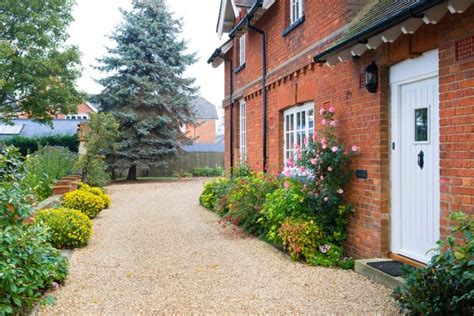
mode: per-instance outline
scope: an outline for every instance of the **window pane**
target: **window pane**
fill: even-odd
[[[304,131],[306,128],[306,112],[301,112],[301,126]]]
[[[421,108],[419,109],[415,109],[415,141],[417,142],[428,141],[428,109],[426,108]]]
[[[314,110],[309,110],[308,119],[309,123],[309,127],[311,130],[314,129]]]
[[[290,126],[289,131],[293,131],[294,129],[294,114],[291,114],[290,117]]]

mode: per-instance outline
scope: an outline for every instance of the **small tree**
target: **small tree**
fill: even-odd
[[[103,109],[112,112],[119,122],[120,128],[119,149],[109,157],[115,166],[129,168],[128,180],[136,180],[138,165],[147,166],[162,164],[177,156],[180,143],[189,141],[181,129],[182,126],[193,123],[194,119],[190,104],[196,90],[193,86],[194,80],[183,77],[186,67],[195,61],[194,55],[185,53],[186,43],[178,39],[181,28],[180,22],[172,18],[163,0],[143,0],[134,2],[132,11],[123,13],[125,21],[111,37],[116,43],[116,47],[107,50],[109,55],[99,61],[104,65],[98,69],[111,74],[99,82],[105,87],[100,97]]]
[[[104,161],[105,155],[108,153],[112,153],[116,148],[116,141],[119,135],[118,130],[119,126],[113,115],[109,113],[93,113],[88,124],[88,129],[85,136],[85,143],[86,153],[80,157],[79,164],[82,170],[82,175],[83,181],[94,186],[103,186],[107,184],[110,179],[107,172],[107,167]]]
[[[71,11],[74,0],[3,0],[0,8],[0,121],[8,121],[16,116],[18,112],[25,112],[29,117],[42,121],[49,121],[54,114],[74,112],[84,96],[76,90],[75,81],[80,75],[80,56],[77,48],[63,45],[68,37],[67,28],[72,20]]]

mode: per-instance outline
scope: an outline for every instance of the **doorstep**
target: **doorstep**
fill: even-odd
[[[383,285],[392,289],[394,289],[404,284],[404,280],[402,277],[394,277],[367,264],[371,262],[390,261],[394,261],[386,258],[374,258],[372,259],[366,259],[356,260],[355,263],[354,270],[355,272],[365,276],[373,281]]]

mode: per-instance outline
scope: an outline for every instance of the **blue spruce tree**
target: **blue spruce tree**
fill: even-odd
[[[178,38],[181,28],[181,22],[173,18],[164,0],[135,0],[131,12],[123,11],[124,21],[111,37],[117,45],[108,49],[107,56],[99,60],[102,65],[98,68],[109,76],[98,81],[105,87],[99,97],[103,110],[114,114],[120,125],[119,149],[107,156],[113,168],[128,168],[128,180],[136,180],[138,167],[148,167],[163,164],[179,155],[179,145],[190,141],[180,127],[193,123],[194,117],[190,104],[197,91],[194,86],[194,79],[186,78],[184,74],[185,68],[195,62],[195,56],[186,52],[186,43]]]

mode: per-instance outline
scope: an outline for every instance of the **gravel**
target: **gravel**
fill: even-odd
[[[121,184],[108,187],[113,200],[112,207],[102,212],[95,222],[93,239],[87,247],[75,251],[70,261],[70,274],[65,285],[52,294],[58,299],[55,305],[42,307],[39,313],[44,315],[61,314],[87,315],[98,314],[218,313],[315,314],[361,313],[397,314],[389,296],[390,290],[351,271],[314,267],[290,261],[289,257],[260,240],[242,235],[238,229],[223,226],[216,215],[198,206],[198,197],[202,189],[203,179],[176,182],[162,183]]]

